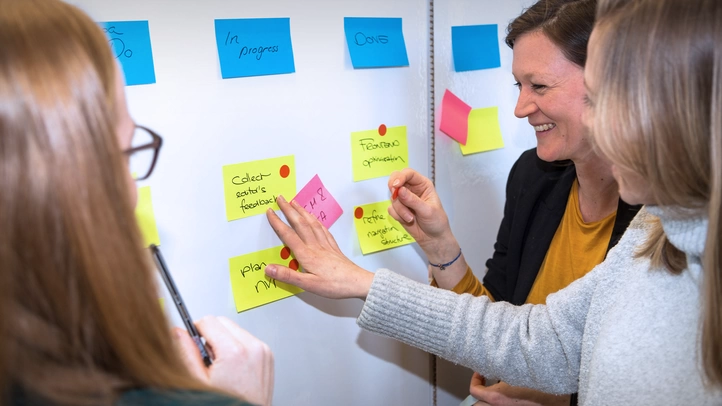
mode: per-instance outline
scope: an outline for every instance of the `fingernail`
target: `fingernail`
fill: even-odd
[[[402,186],[399,190],[398,194],[405,198],[406,197],[408,192],[407,188],[403,187]]]
[[[285,198],[281,195],[280,194],[277,198],[277,200],[279,200],[283,202],[286,202]]]
[[[400,182],[401,181],[397,179],[393,182],[392,186],[398,186]]]
[[[412,215],[410,214],[408,214],[408,215],[404,217],[404,219],[407,223],[411,223],[413,220],[414,219]]]
[[[294,200],[292,200],[291,203],[291,205],[295,207],[299,207],[299,204]]]
[[[267,265],[265,269],[265,274],[270,277],[275,278],[277,270],[275,266],[271,265]]]

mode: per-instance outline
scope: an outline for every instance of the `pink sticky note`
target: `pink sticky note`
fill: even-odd
[[[300,205],[306,209],[310,213],[316,216],[323,225],[328,228],[340,217],[343,212],[342,208],[324,186],[318,175],[315,175],[292,200],[296,201]]]
[[[447,89],[443,97],[441,117],[440,130],[463,145],[466,145],[468,133],[468,118],[472,108]]]

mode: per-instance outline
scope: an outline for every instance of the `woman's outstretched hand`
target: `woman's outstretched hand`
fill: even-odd
[[[266,275],[279,281],[291,284],[323,297],[336,299],[353,297],[365,299],[369,291],[374,274],[359,267],[347,258],[340,250],[334,238],[315,216],[309,213],[294,201],[289,204],[282,196],[278,196],[277,201],[290,226],[283,222],[271,208],[266,212],[269,223],[283,243],[291,250],[305,272],[298,272],[279,264],[269,264],[265,270]]]

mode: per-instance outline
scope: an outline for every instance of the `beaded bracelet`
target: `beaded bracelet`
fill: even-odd
[[[452,260],[449,262],[441,264],[434,264],[430,262],[429,263],[431,266],[436,267],[443,271],[447,267],[451,265],[459,259],[462,253],[460,248],[460,251],[458,255]]]

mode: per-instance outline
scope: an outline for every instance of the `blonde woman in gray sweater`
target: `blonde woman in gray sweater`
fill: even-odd
[[[300,207],[278,200],[291,228],[270,211],[267,218],[281,239],[291,248],[306,271],[299,274],[277,264],[266,267],[267,275],[329,298],[359,297],[366,301],[357,322],[362,328],[402,341],[508,383],[558,394],[579,392],[580,405],[722,405],[722,239],[722,3],[718,0],[601,0],[598,9],[597,20],[590,42],[585,77],[589,104],[585,119],[601,152],[611,161],[622,199],[631,204],[647,204],[605,261],[584,277],[547,299],[546,305],[513,306],[507,303],[491,303],[488,298],[460,295],[421,284],[382,268],[373,274],[356,266],[343,255],[327,230]]]

